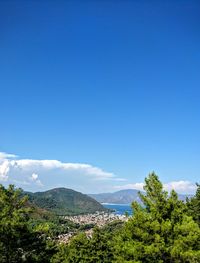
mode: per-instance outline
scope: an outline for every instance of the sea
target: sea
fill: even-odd
[[[132,209],[130,204],[116,204],[102,203],[102,205],[106,208],[108,208],[114,210],[114,213],[120,215],[124,215],[126,211],[127,212],[128,212],[129,215],[132,215]]]

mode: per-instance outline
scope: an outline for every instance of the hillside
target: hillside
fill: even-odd
[[[97,211],[106,211],[106,209],[98,202],[92,198],[86,195],[76,191],[70,189],[64,188],[54,188],[56,189],[49,190],[44,192],[26,193],[29,197],[29,201],[42,209],[45,209],[54,213],[58,215],[71,215],[89,213],[93,213]]]
[[[122,204],[129,204],[133,202],[134,201],[136,201],[140,203],[140,199],[138,195],[138,190],[134,189],[125,189],[127,190],[122,190],[112,193],[108,193],[92,194],[88,195],[93,198],[99,202],[102,203]],[[187,195],[179,194],[179,199],[184,201],[186,198],[187,197],[192,197],[192,195]]]

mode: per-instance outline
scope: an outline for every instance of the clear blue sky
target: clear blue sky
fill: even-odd
[[[55,159],[63,162],[91,164],[113,173],[131,183],[142,182],[148,172],[155,170],[164,182],[181,180],[198,181],[200,173],[200,7],[200,1],[189,0],[143,1],[103,1],[0,1],[0,99],[1,103],[0,136],[0,151],[15,154],[24,159]]]

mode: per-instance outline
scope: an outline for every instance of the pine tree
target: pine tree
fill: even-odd
[[[194,219],[198,224],[200,227],[200,184],[197,183],[197,188],[195,196],[190,199],[187,199],[187,202],[188,212]]]
[[[22,191],[19,189],[15,189],[13,185],[10,185],[7,189],[0,184],[0,257],[1,263],[26,262],[49,262],[46,251],[46,242],[34,232],[33,233],[29,227],[29,214],[30,210],[27,205],[27,196],[22,197]]]
[[[116,239],[116,246],[115,262],[123,263],[124,262],[135,262],[140,263],[154,262],[165,263],[172,262],[176,263],[187,262],[195,263],[200,262],[200,230],[198,224],[193,221],[192,217],[188,216],[186,212],[187,207],[182,201],[178,200],[178,196],[173,190],[168,197],[168,192],[163,190],[162,184],[155,173],[151,173],[145,180],[144,190],[146,191],[146,195],[139,194],[144,206],[140,206],[137,202],[133,202],[132,206],[134,211],[132,218],[127,222],[122,232]]]

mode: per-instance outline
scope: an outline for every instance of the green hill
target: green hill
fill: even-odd
[[[52,212],[58,215],[73,215],[80,214],[93,213],[97,211],[104,211],[108,210],[106,209],[98,202],[92,198],[86,195],[76,191],[70,189],[64,188],[54,188],[56,189],[49,190],[44,192],[26,193],[29,197],[29,201],[38,207]]]

